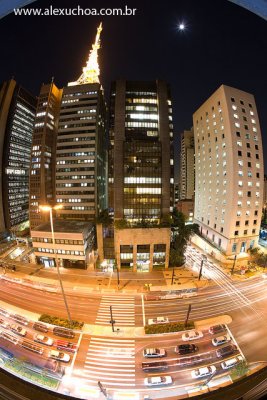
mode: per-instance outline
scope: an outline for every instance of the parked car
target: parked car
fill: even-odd
[[[221,325],[215,325],[210,327],[209,329],[209,333],[212,334],[217,334],[225,331],[226,330],[226,326],[223,324],[219,324]]]
[[[161,361],[157,361],[159,362],[143,362],[142,365],[142,370],[145,372],[153,372],[162,371],[168,369],[168,366],[167,362]]]
[[[169,322],[169,321],[168,317],[155,317],[157,318],[148,319],[148,325],[159,324],[164,324]]]
[[[158,376],[154,377],[148,377],[144,379],[144,384],[147,386],[163,386],[167,385],[172,384],[172,380],[171,376]]]
[[[39,354],[43,354],[43,349],[42,347],[35,344],[29,341],[25,340],[22,343],[22,347],[28,350]]]
[[[204,367],[191,371],[191,374],[192,378],[200,378],[212,375],[216,371],[216,367],[212,365],[210,366]]]
[[[37,342],[50,346],[52,346],[54,342],[54,340],[52,338],[45,336],[41,334],[37,334],[35,335],[34,336],[34,341]]]
[[[0,326],[4,327],[5,328],[9,328],[9,326],[8,322],[4,320],[1,318],[0,319]]]
[[[0,335],[2,338],[16,345],[19,341],[17,337],[12,334],[8,333],[9,332],[2,331]]]
[[[223,369],[227,369],[231,368],[235,366],[239,363],[245,360],[243,358],[241,355],[238,355],[238,356],[227,360],[221,363],[221,366]]]
[[[30,324],[29,323],[29,321],[23,316],[16,314],[10,314],[9,318],[10,318],[21,324],[26,325]]]
[[[6,310],[2,308],[0,308],[0,315],[7,317],[9,317],[9,312]]]
[[[64,337],[69,338],[73,338],[75,337],[75,333],[72,330],[64,328],[59,327],[55,327],[53,330],[53,332],[55,335]]]
[[[145,348],[143,351],[143,356],[149,358],[153,358],[162,357],[166,356],[166,350],[161,348]]]
[[[51,350],[49,353],[49,357],[55,359],[59,361],[68,362],[70,361],[70,355],[63,352],[58,351],[54,350]]]
[[[199,355],[195,355],[195,356],[188,357],[184,357],[179,359],[177,359],[177,365],[181,367],[184,366],[190,366],[190,365],[199,363],[203,361],[203,360]]]
[[[214,346],[218,346],[226,343],[230,341],[231,339],[229,335],[222,335],[224,336],[219,336],[212,339],[212,343]]]
[[[181,355],[186,354],[194,353],[198,351],[198,347],[194,344],[183,344],[176,346],[174,350],[177,353]]]
[[[36,322],[33,324],[33,328],[38,331],[46,333],[47,331],[48,333],[48,328],[44,323]]]
[[[185,332],[182,336],[182,340],[184,341],[188,341],[198,339],[203,337],[203,333],[200,331],[195,330],[191,330],[187,332]]]
[[[15,324],[11,324],[13,325],[10,325],[10,330],[15,333],[21,336],[24,336],[24,338],[27,334],[27,330],[20,326]]]
[[[216,352],[217,357],[219,357],[219,358],[231,355],[235,352],[237,351],[237,346],[230,344],[232,345],[230,345],[217,349]]]
[[[76,352],[78,348],[77,344],[70,342],[62,340],[57,340],[55,344],[57,348],[57,349],[61,350],[65,350],[69,352],[75,353]]]

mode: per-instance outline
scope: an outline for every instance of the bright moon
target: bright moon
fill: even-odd
[[[179,30],[181,30],[181,31],[185,29],[185,25],[182,23],[178,25]]]

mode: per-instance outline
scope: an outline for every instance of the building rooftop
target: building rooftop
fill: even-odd
[[[91,230],[93,226],[93,223],[88,221],[66,220],[55,220],[53,221],[54,231],[56,233],[81,233],[85,230]],[[50,221],[46,223],[34,228],[32,231],[47,232],[51,232],[51,228]]]

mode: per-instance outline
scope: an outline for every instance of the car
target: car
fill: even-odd
[[[235,366],[239,363],[245,360],[243,358],[241,355],[238,355],[238,356],[227,360],[221,363],[222,370],[223,369],[227,369],[231,368]]]
[[[203,361],[203,360],[199,355],[195,355],[195,356],[188,357],[184,357],[179,359],[177,359],[177,365],[181,367],[182,366],[188,366],[194,364],[196,364]]]
[[[24,338],[27,334],[27,330],[20,326],[15,324],[11,324],[13,325],[10,325],[10,330],[15,333],[21,336],[24,336]]]
[[[30,324],[29,323],[29,321],[23,316],[21,316],[17,314],[10,314],[9,318],[10,318],[21,324],[26,325]]]
[[[200,378],[212,375],[213,374],[216,372],[216,367],[213,365],[204,367],[191,371],[191,374],[192,378]]]
[[[17,337],[7,332],[3,331],[4,332],[1,332],[0,336],[4,339],[16,345],[19,341]]]
[[[72,330],[64,328],[59,327],[55,327],[53,330],[53,332],[55,335],[73,339],[75,337],[75,333]]]
[[[145,348],[143,351],[143,356],[149,358],[153,358],[162,357],[166,356],[166,350],[161,348]]]
[[[44,351],[42,347],[35,344],[29,341],[25,340],[24,340],[21,345],[24,348],[28,350],[39,354],[43,354],[43,350]]]
[[[216,356],[219,358],[226,356],[232,355],[233,353],[237,351],[237,346],[231,344],[231,345],[226,346],[218,349],[216,351]]]
[[[54,340],[53,339],[46,336],[40,334],[36,334],[35,336],[34,334],[34,341],[37,342],[41,343],[45,345],[52,346],[54,342]]]
[[[167,362],[161,361],[157,361],[159,362],[143,362],[142,365],[142,370],[145,372],[155,372],[164,370],[168,369],[168,365]]]
[[[33,328],[38,331],[46,333],[47,331],[48,333],[48,328],[44,323],[36,322],[33,324]]]
[[[191,330],[187,332],[185,332],[182,336],[182,340],[184,341],[188,341],[198,339],[203,337],[203,333],[200,331],[195,330]]]
[[[69,352],[75,353],[76,352],[78,348],[77,344],[70,342],[62,340],[57,340],[55,344],[57,348],[57,349],[61,350],[65,350]]]
[[[167,385],[172,384],[172,380],[171,376],[151,376],[153,377],[148,377],[144,379],[144,384],[147,386],[163,386]]]
[[[8,322],[4,320],[1,318],[0,319],[0,326],[2,326],[2,327],[7,329],[8,327],[9,329],[9,325]]]
[[[0,315],[7,317],[9,317],[9,312],[2,308],[0,308]]]
[[[169,321],[168,317],[155,317],[157,318],[148,319],[148,325],[159,324],[164,324],[169,322]]]
[[[209,329],[209,333],[212,334],[217,334],[225,331],[226,330],[226,326],[223,324],[219,324],[221,325],[215,325],[210,327]]]
[[[218,346],[226,343],[230,341],[231,339],[229,335],[222,335],[224,336],[219,336],[212,339],[212,343],[214,346]]]
[[[58,351],[54,350],[51,350],[49,353],[49,357],[55,359],[59,361],[68,362],[70,361],[70,355],[63,352]]]
[[[194,353],[198,351],[198,347],[194,344],[183,344],[176,346],[174,350],[177,353],[181,355],[186,354]]]

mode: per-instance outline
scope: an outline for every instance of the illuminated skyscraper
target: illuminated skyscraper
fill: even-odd
[[[164,214],[169,214],[173,206],[173,188],[174,184],[173,177],[173,134],[172,107],[169,87],[163,81],[147,82],[118,81],[112,84],[110,112],[110,162],[109,181],[111,186],[110,193],[112,197],[110,203],[114,208],[115,219],[125,218],[129,223],[134,224],[142,221],[158,223]]]
[[[194,133],[192,128],[190,131],[184,131],[181,136],[181,143],[180,166],[180,200],[190,199],[191,201],[194,197],[195,174],[194,161]]]
[[[113,83],[111,88],[109,170],[110,206],[114,208],[115,228],[114,238],[115,256],[118,268],[122,267],[136,271],[148,271],[159,265],[168,267],[170,242],[170,228],[157,225],[172,211],[173,205],[173,135],[172,106],[169,87],[164,81],[144,82],[136,82],[119,80]],[[128,224],[127,228],[117,229],[115,225],[121,221]]]
[[[0,203],[0,232],[7,230],[17,231],[22,230],[28,227],[29,215],[29,178],[30,156],[36,107],[36,99],[12,79],[0,85],[0,164],[1,180]]]
[[[196,179],[195,208],[195,222],[199,224],[202,235],[227,254],[239,254],[257,245],[261,220],[264,184],[263,165],[263,156],[260,126],[254,96],[243,91],[228,86],[222,85],[194,114],[195,153]]]
[[[107,161],[106,138],[106,107],[104,99],[103,89],[99,81],[98,49],[100,48],[100,35],[102,28],[101,23],[98,28],[96,37],[86,65],[83,69],[83,73],[77,81],[69,83],[63,90],[59,119],[56,152],[56,201],[64,207],[56,213],[61,218],[81,220],[93,220],[103,209],[107,208]]]
[[[58,117],[62,93],[62,90],[58,89],[54,83],[42,85],[38,100],[33,139],[31,157],[30,190],[30,225],[32,229],[45,222],[48,217],[45,213],[40,212],[39,207],[41,205],[52,203],[55,201],[55,154],[57,131]]]

